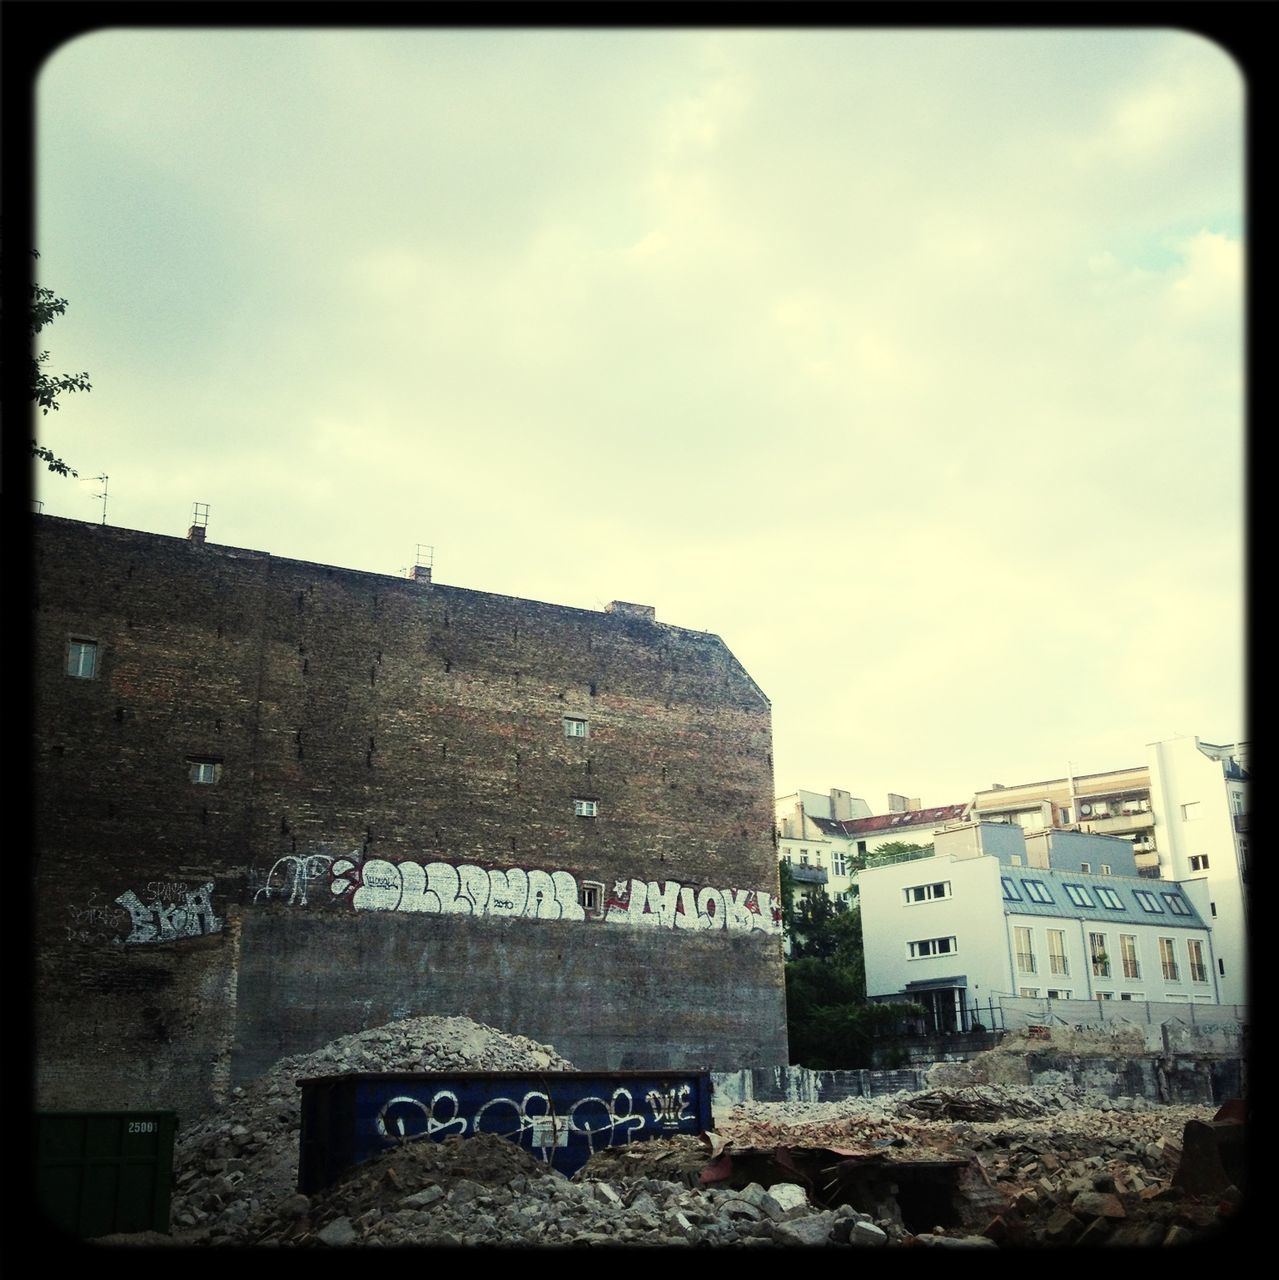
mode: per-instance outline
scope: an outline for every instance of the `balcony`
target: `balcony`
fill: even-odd
[[[1158,852],[1154,847],[1147,849],[1135,849],[1135,862],[1139,872],[1143,874],[1149,873],[1157,876],[1160,860]]]
[[[1079,824],[1081,830],[1097,834],[1108,834],[1112,835],[1125,834],[1154,828],[1155,820],[1152,812],[1138,812],[1128,813],[1120,812],[1101,815],[1081,816]]]
[[[791,865],[790,869],[793,881],[798,884],[806,884],[825,885],[828,880],[827,872],[824,868],[801,865]]]

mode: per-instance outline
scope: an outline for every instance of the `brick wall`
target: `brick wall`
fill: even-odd
[[[771,836],[771,726],[769,704],[718,637],[665,625],[633,609],[597,613],[49,517],[35,517],[37,1080],[42,1106],[199,1106],[277,1057],[393,1017],[458,1012],[553,1043],[584,1069],[769,1065],[786,1059],[780,943],[770,916],[778,878]],[[70,642],[96,645],[92,679],[65,673]],[[601,885],[598,908],[578,906],[582,889]],[[565,718],[586,720],[586,736],[566,736]],[[594,801],[595,817],[575,815],[574,800]]]

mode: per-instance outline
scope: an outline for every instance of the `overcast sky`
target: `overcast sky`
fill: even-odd
[[[1244,736],[1243,79],[1226,52],[1199,36],[1171,30],[364,30],[106,31],[78,38],[50,58],[37,85],[38,278],[72,304],[43,339],[53,372],[90,371],[94,390],[41,421],[41,436],[82,478],[39,478],[44,513],[100,522],[105,473],[109,524],[182,537],[196,501],[209,504],[209,541],[373,572],[401,574],[430,543],[438,582],[591,609],[616,599],[655,605],[659,621],[719,634],[773,702],[776,790],[847,788],[883,813],[890,790],[944,805],[985,787],[1142,764],[1148,742],[1185,733],[1223,744]]]

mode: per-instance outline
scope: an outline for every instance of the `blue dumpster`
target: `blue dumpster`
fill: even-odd
[[[508,1138],[567,1176],[581,1167],[596,1150],[652,1138],[705,1132],[713,1126],[710,1072],[674,1073],[631,1071],[614,1073],[571,1072],[357,1073],[300,1080],[302,1098],[298,1188],[309,1195],[333,1183],[343,1171],[404,1143],[489,1133]]]

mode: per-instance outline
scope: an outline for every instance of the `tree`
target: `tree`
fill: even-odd
[[[44,367],[49,357],[48,351],[35,351],[34,340],[57,317],[65,314],[68,304],[67,299],[57,297],[53,290],[33,283],[29,316],[30,332],[33,344],[30,360],[30,398],[39,405],[43,415],[60,408],[58,397],[64,394],[91,391],[88,372],[58,375],[49,373]],[[46,447],[33,440],[31,446],[33,455],[46,463],[49,470],[58,474],[74,476],[78,473]],[[32,250],[32,257],[39,258],[38,251]]]

